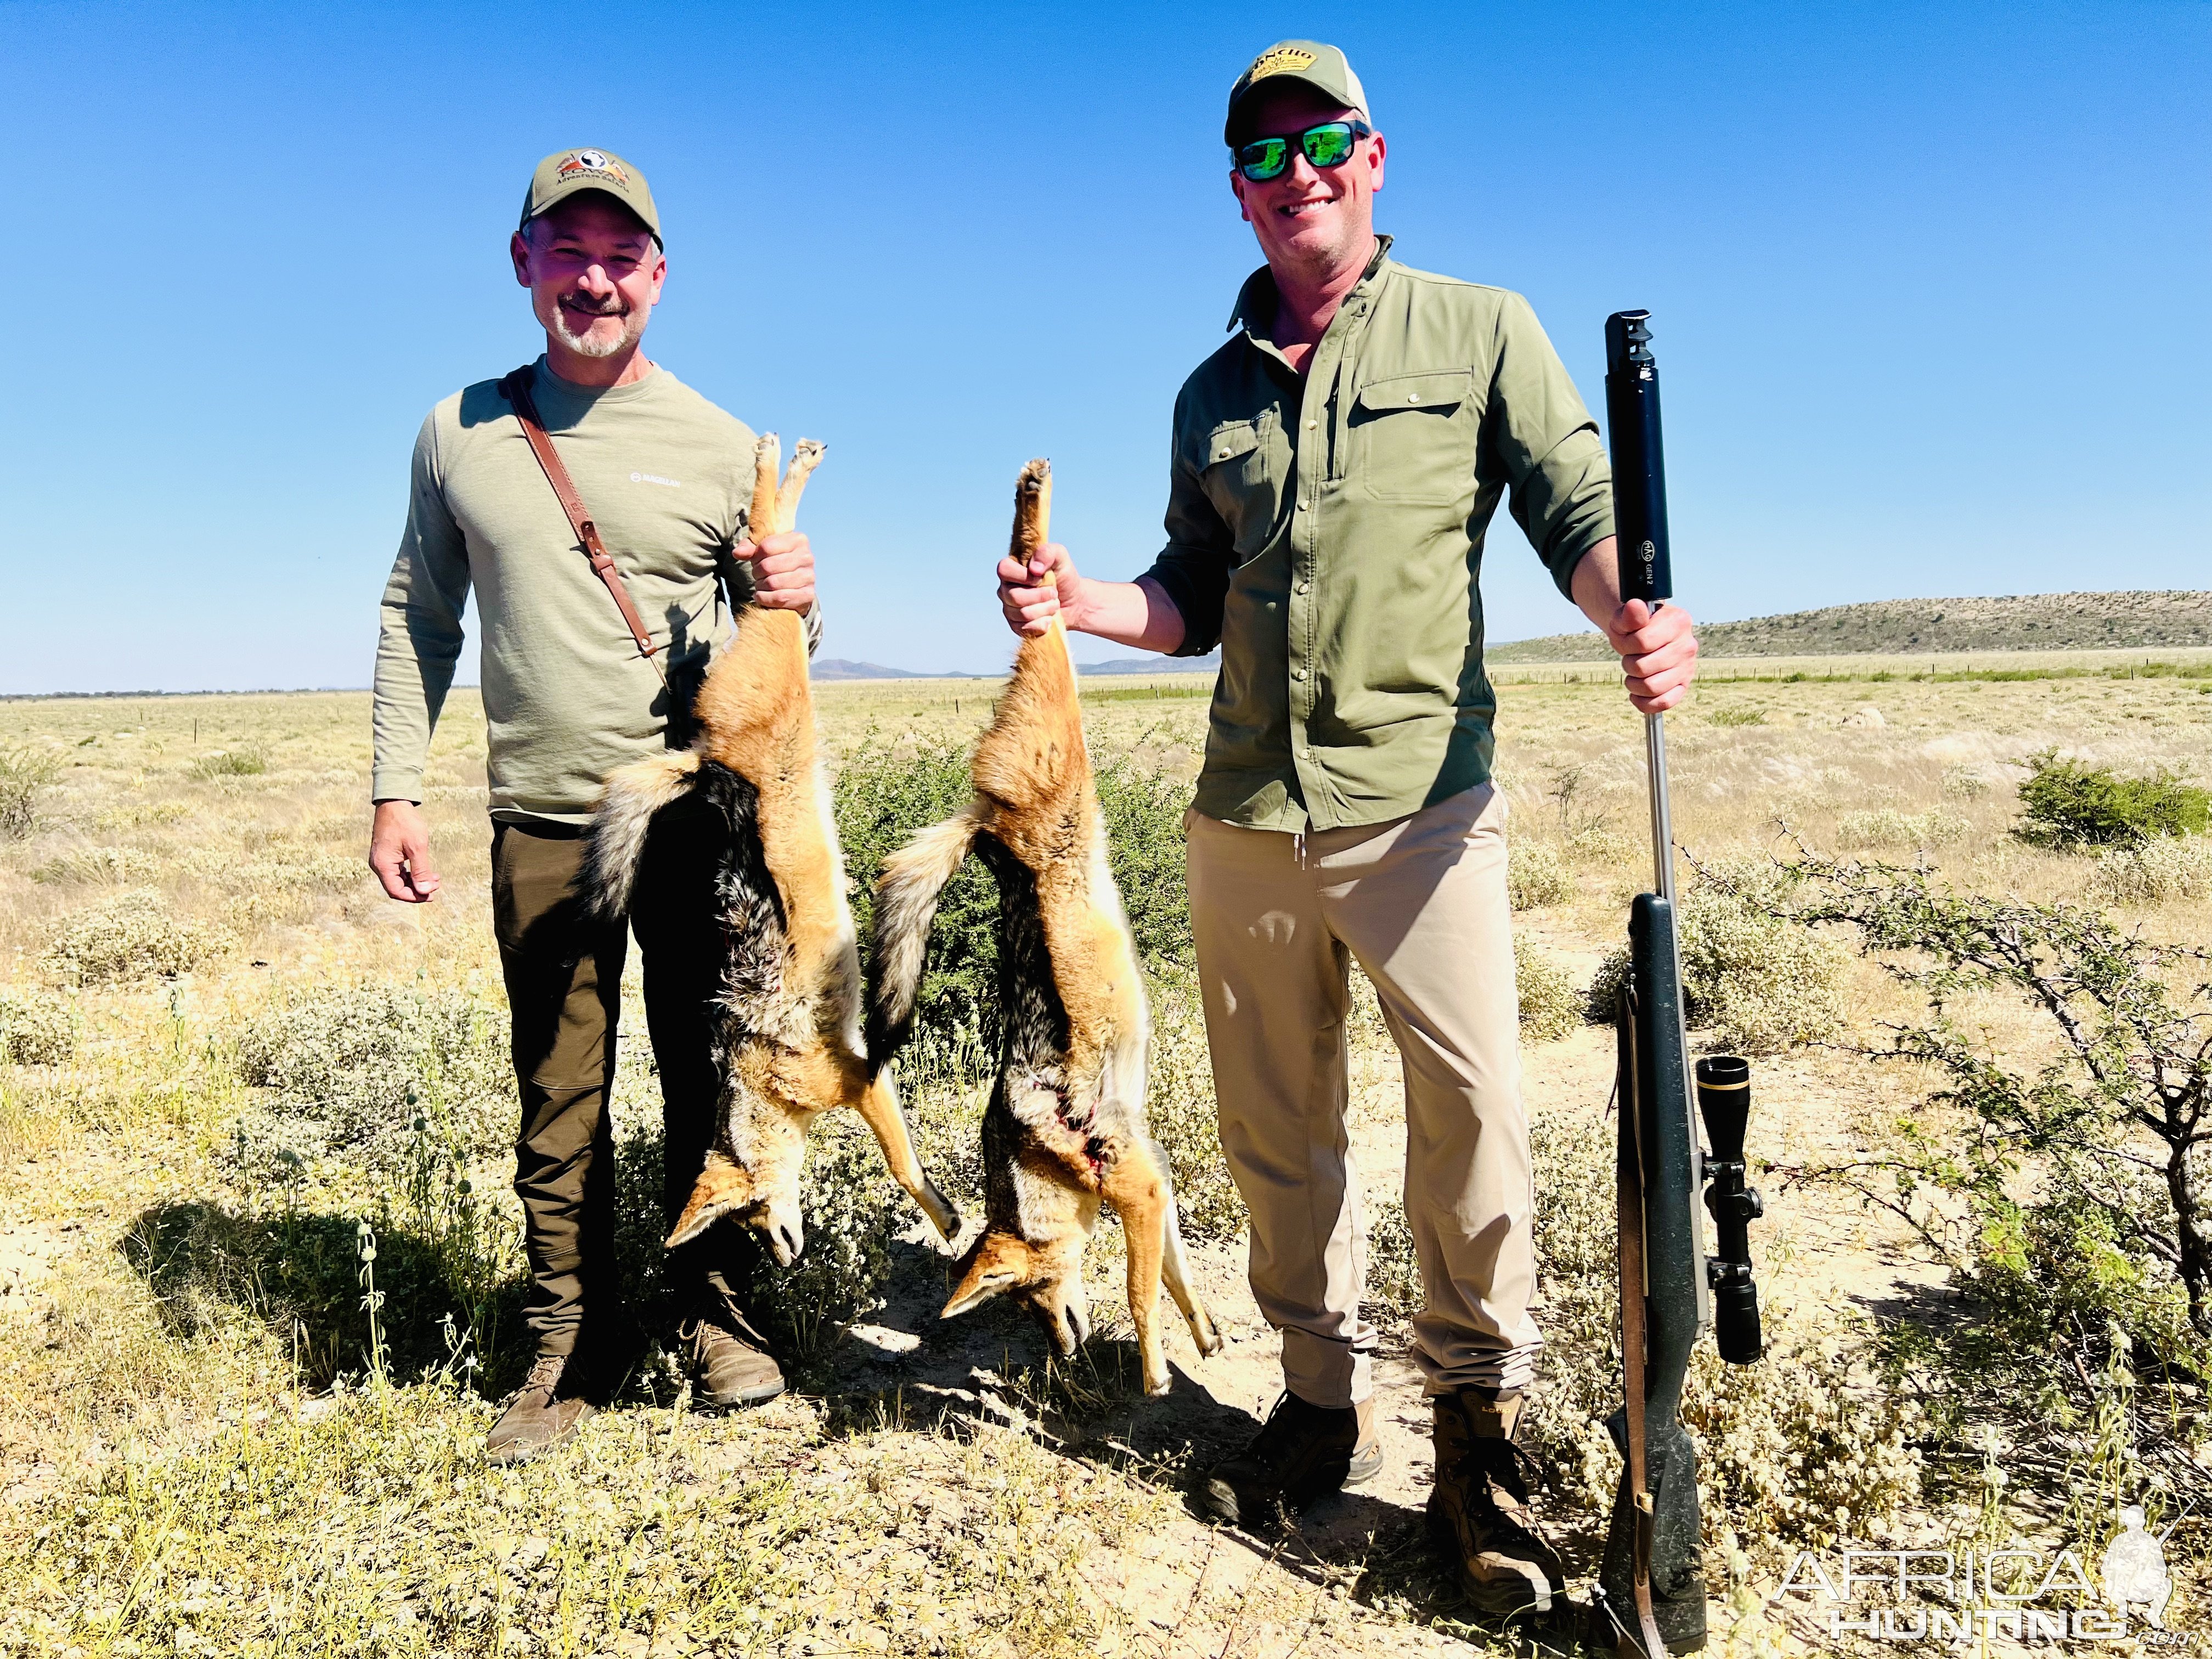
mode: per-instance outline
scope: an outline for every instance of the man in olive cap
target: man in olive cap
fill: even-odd
[[[1506,884],[1505,798],[1492,780],[1495,698],[1483,668],[1479,572],[1487,525],[1503,500],[1558,583],[1620,653],[1636,708],[1666,709],[1686,694],[1697,649],[1686,612],[1622,600],[1606,459],[1595,424],[1524,299],[1398,264],[1372,224],[1387,150],[1359,80],[1335,46],[1286,40],[1255,58],[1230,93],[1231,186],[1267,260],[1238,294],[1229,340],[1187,380],[1176,402],[1166,548],[1134,583],[1082,579],[1062,547],[1000,566],[1001,604],[1017,632],[1039,633],[1056,610],[1068,626],[1151,651],[1223,656],[1188,836],[1189,891],[1224,1148],[1251,1216],[1250,1282],[1261,1311],[1282,1331],[1285,1395],[1248,1449],[1211,1471],[1201,1499],[1224,1519],[1254,1521],[1375,1474],[1382,1461],[1370,1418],[1375,1327],[1361,1316],[1364,1231],[1346,1130],[1347,964],[1358,959],[1403,1058],[1407,1133],[1405,1203],[1426,1292],[1413,1341],[1431,1403],[1437,1468],[1429,1514],[1477,1605],[1498,1614],[1549,1607],[1564,1586],[1559,1559],[1535,1533],[1514,1443],[1541,1338],[1532,1318],[1534,1176],[1519,1084],[1517,1012]]]
[[[567,1438],[627,1369],[637,1341],[614,1284],[611,1224],[615,1175],[608,1115],[626,933],[586,916],[573,892],[590,814],[608,772],[684,740],[689,699],[744,599],[806,615],[811,647],[818,637],[811,548],[795,532],[750,541],[744,521],[753,482],[754,433],[642,355],[641,340],[667,275],[659,216],[644,176],[611,151],[581,147],[546,156],[533,173],[508,252],[544,334],[544,354],[524,371],[467,386],[433,409],[415,444],[408,520],[383,603],[374,688],[374,820],[368,861],[393,900],[426,903],[441,888],[421,804],[432,732],[462,645],[461,615],[472,587],[479,607],[490,810],[493,917],[511,1009],[521,1111],[517,1173],[532,1281],[526,1313],[538,1358],[487,1441],[494,1462],[520,1462]],[[720,1091],[707,1021],[722,960],[708,866],[683,848],[702,828],[675,807],[653,830],[667,855],[646,859],[630,920],[644,956],[645,1008],[664,1095],[666,1193],[671,1222],[703,1164]],[[726,1225],[674,1255],[696,1401],[718,1407],[754,1403],[781,1393],[785,1382],[743,1304],[744,1240]],[[628,609],[594,564],[521,422],[532,409],[611,560]]]

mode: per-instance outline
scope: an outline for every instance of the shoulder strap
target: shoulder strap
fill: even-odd
[[[591,517],[538,414],[532,392],[532,367],[526,365],[499,381],[499,390],[510,402],[533,453],[587,555],[590,564],[610,592],[641,653],[649,659],[655,654],[655,647]]]

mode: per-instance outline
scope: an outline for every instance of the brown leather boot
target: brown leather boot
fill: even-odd
[[[595,1413],[593,1404],[567,1387],[573,1367],[568,1355],[540,1353],[520,1390],[511,1397],[486,1438],[487,1459],[495,1465],[514,1464],[531,1460],[570,1437],[583,1420]]]
[[[786,1378],[762,1337],[740,1309],[726,1297],[710,1294],[695,1316],[678,1328],[679,1340],[688,1345],[695,1405],[708,1410],[724,1410],[763,1403],[785,1392]]]
[[[1431,1528],[1458,1565],[1468,1595],[1478,1607],[1492,1614],[1550,1610],[1565,1589],[1564,1569],[1558,1557],[1536,1534],[1516,1435],[1524,1402],[1518,1394],[1500,1397],[1494,1390],[1471,1388],[1432,1398],[1436,1478],[1426,1508]]]
[[[1383,1465],[1382,1451],[1375,1429],[1373,1399],[1347,1408],[1316,1407],[1287,1390],[1244,1451],[1211,1469],[1199,1489],[1200,1505],[1217,1519],[1232,1524],[1267,1525],[1285,1511],[1297,1512],[1333,1492],[1373,1479]]]

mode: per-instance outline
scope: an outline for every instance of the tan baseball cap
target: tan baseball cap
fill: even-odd
[[[1371,123],[1372,118],[1362,85],[1340,48],[1307,40],[1287,40],[1271,46],[1253,60],[1231,88],[1224,131],[1224,143],[1237,143],[1238,107],[1255,91],[1273,82],[1291,81],[1308,85]]]
[[[662,246],[665,246],[652,194],[641,171],[612,153],[590,147],[558,151],[541,160],[534,171],[521,208],[520,224],[525,225],[568,197],[593,190],[614,198],[635,214]]]

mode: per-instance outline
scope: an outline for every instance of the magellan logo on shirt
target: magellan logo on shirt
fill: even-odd
[[[1310,67],[1316,62],[1316,54],[1300,48],[1282,46],[1271,50],[1255,60],[1249,72],[1249,79],[1253,82],[1279,73],[1301,71]]]
[[[646,483],[671,488],[682,488],[680,481],[646,472],[634,471],[629,475],[631,482]]]

